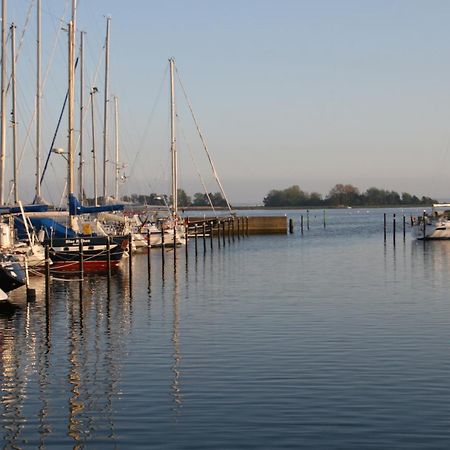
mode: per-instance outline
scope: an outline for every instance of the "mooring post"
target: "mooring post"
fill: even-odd
[[[129,258],[129,281],[130,291],[130,295],[131,297],[132,287],[132,266],[133,268],[132,259],[132,234],[130,233],[128,237]]]
[[[109,290],[111,278],[111,251],[110,236],[107,236],[107,242],[106,246],[107,254],[107,274],[108,286],[108,290]]]
[[[47,243],[45,246],[45,285],[46,301],[46,305],[48,309],[48,303],[50,296],[50,264],[49,247]]]
[[[309,209],[308,211],[307,209],[306,214],[307,230],[309,230],[310,226],[308,225],[310,225],[309,221],[310,223],[309,218]]]
[[[165,253],[164,249],[165,245],[165,238],[164,234],[163,223],[161,223],[161,251],[162,265],[164,269],[165,259]]]
[[[246,216],[246,236],[249,237],[249,218],[250,217]]]
[[[422,216],[423,226],[423,239],[425,243],[426,231],[426,213],[425,209]]]
[[[212,252],[213,249],[213,223],[211,220],[210,225],[210,246]]]
[[[229,245],[231,241],[230,236],[231,221],[229,217],[226,222],[227,224],[227,237],[228,243]]]
[[[232,241],[234,244],[235,240],[235,225],[234,227],[235,222],[235,218],[234,216],[231,220],[231,229]]]
[[[225,247],[225,238],[226,240],[225,233],[225,220],[221,222],[222,226],[222,239],[223,247]]]
[[[84,275],[84,265],[83,244],[83,240],[81,236],[79,239],[79,263],[80,269],[79,273],[80,273],[79,287],[79,291],[80,301],[82,298],[82,294],[83,290],[82,290]]]
[[[204,220],[202,225],[203,237],[203,245],[204,255],[206,252],[206,224]]]
[[[147,258],[148,274],[150,278],[151,270],[151,245],[150,234],[150,230],[147,230]]]
[[[403,219],[402,217],[403,225],[403,239],[405,242],[406,238],[406,218],[404,214],[403,215]]]
[[[301,233],[303,236],[304,230],[304,217],[305,216],[301,215],[300,222]]]
[[[240,239],[240,217],[237,217],[237,235],[239,241]]]
[[[294,233],[294,226],[293,219],[291,218],[289,218],[289,233],[292,234]]]
[[[185,253],[186,263],[188,259],[188,242],[189,224],[188,220],[187,218],[184,227],[185,248]]]
[[[383,226],[384,232],[384,242],[386,242],[387,234],[387,222],[386,213],[384,213],[384,228]]]
[[[198,227],[196,222],[194,226],[194,230],[195,248],[195,254],[197,258],[198,252]]]
[[[396,238],[396,215],[394,212],[393,217],[393,243],[395,246]]]
[[[220,220],[217,220],[217,233],[218,249],[222,248],[221,247],[221,235],[220,237],[221,231],[221,224]]]
[[[326,227],[326,211],[324,208],[323,213],[323,226],[325,230]]]

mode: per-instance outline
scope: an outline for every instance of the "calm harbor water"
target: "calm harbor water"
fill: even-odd
[[[298,221],[294,236],[254,236],[232,242],[204,253],[201,241],[197,258],[191,240],[187,262],[183,248],[178,250],[175,265],[173,251],[167,251],[162,271],[160,250],[152,250],[150,278],[146,254],[134,255],[131,290],[126,262],[114,275],[109,298],[105,276],[89,276],[82,285],[82,300],[78,281],[53,281],[49,308],[44,304],[42,279],[33,281],[38,290],[38,301],[27,305],[20,290],[11,296],[22,307],[13,314],[0,314],[0,435],[3,448],[184,449],[450,449],[450,242],[416,242],[402,237],[400,221],[395,247],[389,230],[386,246],[383,241],[383,210],[327,210],[327,229],[322,228],[322,211],[312,211],[310,228],[301,236],[298,225],[299,211],[285,212]]]

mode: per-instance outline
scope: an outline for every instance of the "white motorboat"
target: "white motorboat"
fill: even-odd
[[[443,203],[441,204],[433,204],[433,209],[431,215],[424,212],[422,216],[415,217],[412,226],[412,235],[415,239],[422,240],[450,240],[450,210],[443,210],[443,208],[450,208],[450,203]]]

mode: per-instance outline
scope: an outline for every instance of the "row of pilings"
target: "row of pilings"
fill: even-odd
[[[140,250],[147,253],[147,268],[149,278],[152,264],[151,254],[160,252],[160,262],[163,276],[166,264],[166,251],[174,251],[173,262],[176,270],[177,259],[176,253],[184,250],[187,265],[190,252],[194,252],[196,259],[201,253],[205,256],[207,252],[219,250],[236,242],[249,237],[249,218],[233,216],[220,218],[186,220],[182,227],[185,238],[190,240],[184,245],[174,245],[180,237],[175,230],[172,242],[167,241],[164,230],[161,230],[161,245],[151,246],[150,231],[147,232],[147,247]],[[49,301],[51,296],[51,286],[52,278],[56,279],[66,276],[64,272],[52,269],[50,255],[50,246],[45,245],[45,267],[44,271],[45,281],[45,293],[46,305]],[[79,238],[78,261],[72,261],[80,270],[70,270],[70,278],[65,278],[66,281],[78,281],[80,286],[79,290],[81,299],[83,291],[82,286],[85,274],[84,269],[85,254],[82,239]],[[110,297],[113,268],[111,254],[110,237],[107,238],[106,258],[107,295]],[[131,233],[128,237],[128,257],[127,261],[128,269],[129,290],[131,296],[133,281],[133,253],[132,237]]]

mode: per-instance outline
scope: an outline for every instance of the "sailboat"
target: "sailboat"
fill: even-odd
[[[74,19],[68,23],[69,47],[69,58],[68,70],[69,74],[68,117],[68,156],[67,160],[68,172],[67,178],[68,192],[68,216],[65,228],[65,236],[54,236],[52,232],[45,237],[44,244],[49,246],[49,254],[55,269],[67,271],[80,271],[80,247],[83,247],[83,270],[104,270],[110,265],[117,266],[128,246],[128,236],[108,236],[97,222],[83,219],[88,214],[94,214],[104,211],[111,211],[112,207],[108,205],[97,207],[86,207],[81,205],[74,193],[74,67],[74,38],[75,34]],[[116,209],[120,209],[120,205],[116,205]]]
[[[414,218],[411,231],[414,238],[420,240],[450,240],[450,209],[450,203],[439,203],[437,204],[433,204],[431,215],[426,214],[425,210],[421,216]]]

